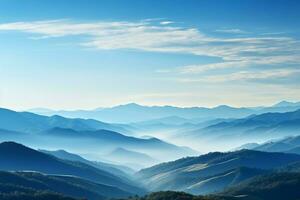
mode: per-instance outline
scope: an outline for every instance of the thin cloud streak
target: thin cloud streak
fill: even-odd
[[[246,34],[251,33],[240,29],[218,29],[214,32],[226,33],[239,34]]]
[[[255,72],[251,71],[243,71],[235,72],[230,74],[214,75],[210,75],[197,78],[179,78],[178,80],[179,82],[190,83],[201,83],[199,82],[206,83],[217,83],[237,81],[248,81],[246,82],[253,81],[257,82],[262,81],[267,81],[263,83],[267,83],[269,82],[273,84],[275,82],[272,80],[276,80],[288,78],[292,76],[299,76],[300,74],[300,69],[278,69],[276,70],[267,70]]]
[[[241,57],[241,60],[235,61],[223,62],[206,64],[198,65],[190,65],[181,67],[177,70],[182,74],[198,74],[209,71],[230,68],[242,68],[250,66],[263,65],[272,65],[284,63],[287,64],[298,64],[298,61],[299,57],[297,56],[291,55],[293,56],[287,55],[283,55],[285,56],[275,56],[255,57],[248,58],[246,57]]]
[[[175,22],[171,21],[163,21],[159,23],[162,25],[166,25],[173,24]]]

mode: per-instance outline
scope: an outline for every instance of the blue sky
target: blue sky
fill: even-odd
[[[35,107],[45,107],[57,109],[86,109],[135,102],[146,105],[213,106],[224,104],[235,106],[246,106],[269,105],[281,100],[296,101],[300,99],[300,19],[300,1],[232,0],[168,0],[157,1],[131,0],[84,1],[80,0],[28,0],[24,1],[10,0],[0,0],[0,80],[0,107],[23,109]]]

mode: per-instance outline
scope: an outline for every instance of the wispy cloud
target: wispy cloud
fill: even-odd
[[[241,57],[241,59],[236,61],[219,62],[215,63],[196,65],[191,65],[183,66],[178,69],[179,72],[183,74],[197,74],[202,73],[208,71],[224,69],[229,68],[241,68],[251,66],[263,65],[267,66],[281,64],[283,63],[287,65],[288,64],[299,64],[298,60],[300,56],[296,55],[267,55],[265,56]],[[300,68],[299,66],[296,68]]]
[[[224,33],[239,34],[245,34],[250,33],[250,32],[239,29],[217,29],[216,32]]]
[[[160,24],[162,25],[166,25],[173,24],[175,22],[171,21],[161,21]]]
[[[285,32],[281,31],[283,32],[268,32],[262,33],[259,35],[280,35],[288,33],[289,32]]]
[[[211,36],[206,34],[195,28],[188,28],[179,26],[169,25],[173,22],[157,18],[154,24],[153,19],[133,22],[120,21],[82,22],[77,22],[69,20],[36,21],[28,22],[24,22],[6,23],[0,24],[0,31],[18,31],[30,34],[31,38],[45,39],[52,37],[85,36],[85,39],[77,42],[84,47],[107,50],[116,49],[134,49],[143,51],[168,52],[180,53],[214,57],[219,58],[221,61],[217,63],[201,65],[184,66],[178,70],[183,74],[190,73],[201,73],[204,71],[228,68],[247,67],[254,65],[295,64],[300,64],[300,42],[296,39],[290,37],[280,36],[264,36],[242,37],[239,36],[227,38]],[[236,33],[241,33],[245,31],[238,29],[221,29],[217,31]]]

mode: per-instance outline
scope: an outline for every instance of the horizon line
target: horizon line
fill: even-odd
[[[242,106],[238,106],[227,104],[217,104],[213,106],[204,106],[206,105],[200,106],[183,106],[168,104],[146,104],[134,102],[130,102],[126,103],[116,104],[109,106],[102,106],[91,108],[65,108],[67,109],[61,108],[53,108],[40,106],[20,109],[5,107],[0,106],[0,108],[8,109],[13,110],[20,112],[29,112],[32,110],[46,110],[58,112],[59,111],[94,111],[102,109],[108,109],[117,107],[122,106],[134,105],[146,107],[165,107],[186,108],[206,108],[211,109],[219,107],[225,106],[233,108],[251,108],[266,107],[270,107],[283,102],[294,103],[300,103],[300,100],[280,100],[282,101],[277,101],[268,105],[246,106],[248,105]]]

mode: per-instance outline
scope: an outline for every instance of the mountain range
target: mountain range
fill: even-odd
[[[107,122],[114,123],[132,123],[170,117],[173,116],[189,119],[199,119],[196,121],[201,121],[216,118],[240,118],[248,116],[254,114],[259,114],[267,112],[287,112],[296,110],[300,108],[300,102],[295,103],[291,102],[283,101],[272,106],[266,107],[252,107],[238,108],[232,107],[225,105],[218,106],[213,108],[197,107],[189,107],[161,106],[145,106],[134,103],[125,104],[109,108],[99,108],[92,110],[77,110],[73,111],[42,109],[31,109],[28,111],[40,114],[50,116],[54,115],[58,115],[71,118],[79,118],[94,119]]]
[[[273,200],[279,197],[283,198],[287,191],[291,193],[292,200],[299,194],[294,190],[299,184],[298,179],[300,171],[300,104],[284,101],[269,107],[245,108],[235,108],[227,106],[221,106],[214,108],[180,108],[169,106],[144,106],[132,104],[94,110],[94,119],[83,116],[72,118],[57,115],[45,116],[28,112],[17,112],[6,109],[0,109],[0,141],[15,141],[0,143],[0,198],[40,199],[44,198],[68,200],[83,198],[98,200],[113,198],[125,198],[135,195],[144,195],[149,191],[158,193],[149,194],[143,199],[155,200],[184,199],[200,199],[231,200],[235,199],[250,200]],[[200,150],[205,147],[211,150],[216,147],[220,147],[221,152],[213,152],[201,155],[189,147],[195,147]],[[95,119],[100,116],[117,119],[113,122],[122,122],[127,124],[102,122]],[[190,193],[157,192],[170,190],[179,191]],[[90,111],[76,111],[91,115]],[[50,110],[38,110],[42,112],[53,112]],[[177,143],[178,139],[185,144]],[[229,147],[236,150],[228,151]],[[192,196],[194,195],[209,195],[207,196]],[[48,150],[34,150],[43,148]]]
[[[239,119],[235,119],[220,121],[214,124],[211,124],[205,127],[201,126],[200,128],[191,128],[181,131],[174,133],[174,138],[179,138],[183,140],[190,138],[190,141],[199,141],[205,143],[211,143],[215,146],[222,146],[224,150],[224,148],[233,148],[233,146],[240,146],[241,143],[249,143],[261,141],[263,142],[272,139],[277,139],[294,135],[298,135],[300,130],[300,109],[295,111],[282,113],[266,113],[258,115],[251,115],[247,117]],[[225,145],[228,144],[228,147]]]
[[[167,142],[152,137],[148,138],[140,138],[127,135],[130,131],[119,125],[105,123],[95,120],[76,118],[78,119],[71,119],[59,116],[50,116],[52,117],[43,116],[27,112],[17,112],[6,109],[0,109],[0,140],[5,141],[9,140],[41,148],[56,149],[63,148],[72,151],[80,151],[84,153],[94,160],[97,160],[101,158],[116,149],[121,147],[127,150],[127,154],[131,151],[139,151],[152,157],[156,162],[148,162],[149,157],[145,157],[144,161],[139,160],[135,163],[131,163],[142,167],[150,166],[150,164],[157,164],[161,160],[169,159],[170,160],[179,158],[188,155],[195,155],[197,152],[189,148],[177,146]],[[122,134],[114,130],[122,131]],[[69,143],[70,139],[72,139],[72,143]],[[123,164],[118,161],[118,165]]]
[[[56,115],[50,117],[36,114],[28,112],[19,112],[13,111],[8,109],[0,108],[0,128],[2,129],[19,132],[32,133],[36,133],[57,127],[73,129],[78,131],[83,130],[94,130],[103,129],[122,132],[126,133],[130,132],[124,128],[117,125],[106,123],[91,119],[71,119]]]
[[[137,182],[119,177],[105,170],[94,167],[94,163],[76,155],[61,150],[52,153],[58,157],[51,156],[51,150],[43,153],[13,142],[5,142],[0,144],[0,169],[7,172],[0,172],[0,194],[11,200],[15,194],[15,199],[41,199],[46,198],[68,200],[75,198],[87,198],[93,200],[100,200],[110,198],[124,198],[133,194],[145,194],[145,190],[137,186],[140,180],[145,187],[153,191],[162,190],[170,190],[183,191],[195,194],[212,194],[208,196],[194,196],[189,194],[174,192],[160,192],[147,195],[144,199],[155,200],[193,199],[218,200],[232,200],[237,198],[244,200],[275,200],[283,199],[288,195],[289,199],[296,200],[299,194],[296,188],[299,187],[300,155],[284,153],[274,153],[249,150],[243,150],[224,153],[216,152],[196,157],[188,157],[144,169],[136,173]],[[88,163],[71,161],[78,159]],[[63,160],[56,157],[68,158]],[[136,197],[130,199],[140,199]]]
[[[169,141],[180,146],[186,146],[186,145],[201,152],[229,150],[242,144],[248,142],[264,142],[268,140],[298,134],[299,130],[299,118],[296,113],[300,110],[299,102],[291,102],[283,101],[268,107],[259,107],[237,108],[224,105],[213,108],[194,107],[188,108],[183,108],[171,106],[144,106],[133,103],[109,108],[103,108],[85,112],[84,116],[79,113],[83,111],[68,111],[58,112],[54,111],[51,113],[47,110],[49,115],[54,114],[59,114],[71,117],[78,117],[98,119],[102,119],[101,120],[128,124],[112,124],[128,130],[120,133],[137,137],[144,137],[142,136],[154,137]],[[294,111],[297,117],[290,116]],[[271,120],[275,117],[278,121]],[[131,116],[125,118],[124,116]]]

